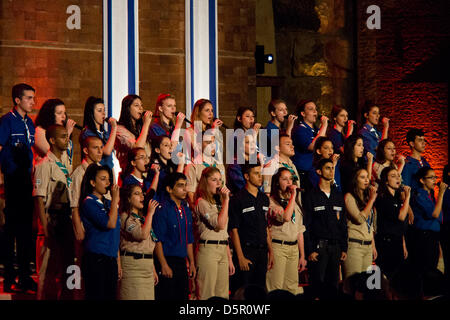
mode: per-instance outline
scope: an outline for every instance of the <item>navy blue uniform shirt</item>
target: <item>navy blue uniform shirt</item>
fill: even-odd
[[[33,158],[32,146],[35,144],[35,127],[31,119],[26,114],[23,118],[17,111],[15,107],[12,110],[3,116],[0,120],[0,145],[2,146],[2,150],[0,153],[0,162],[3,174],[13,174],[17,169],[26,170],[31,174]]]
[[[170,198],[166,198],[157,209],[153,218],[153,230],[156,236],[158,242],[162,242],[163,251],[165,256],[179,257],[183,258],[187,257],[187,245],[194,242],[192,219],[192,214],[186,202],[182,200],[181,208],[178,208],[174,201]]]
[[[90,194],[84,200],[81,207],[81,219],[85,228],[86,233],[85,234],[84,244],[85,250],[93,253],[102,254],[111,257],[117,257],[120,239],[120,218],[118,214],[116,226],[113,230],[107,227],[111,205],[111,201],[107,199],[103,199],[103,202],[94,195]]]

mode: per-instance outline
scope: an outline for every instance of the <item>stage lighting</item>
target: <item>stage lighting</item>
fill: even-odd
[[[272,64],[274,60],[273,54],[269,53],[270,54],[265,54],[264,51],[264,46],[260,45],[256,45],[255,55],[256,69],[256,74],[263,74],[265,71],[265,66],[264,68],[265,63]]]

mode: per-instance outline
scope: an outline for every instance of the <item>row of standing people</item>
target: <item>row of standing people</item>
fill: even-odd
[[[277,288],[280,286],[294,287],[294,283],[298,283],[298,274],[297,271],[305,269],[307,257],[312,267],[309,269],[319,271],[314,273],[313,279],[318,279],[319,283],[324,283],[324,272],[334,268],[324,268],[323,262],[336,264],[336,259],[321,259],[329,253],[327,248],[337,244],[336,239],[329,239],[330,235],[339,234],[341,252],[339,252],[339,259],[346,260],[347,247],[344,243],[350,230],[351,219],[346,219],[346,215],[350,214],[354,216],[356,226],[367,225],[368,235],[358,231],[352,233],[356,235],[356,238],[350,238],[358,241],[350,241],[349,244],[360,244],[361,246],[367,246],[369,241],[373,259],[376,255],[374,248],[373,227],[376,215],[372,208],[367,209],[369,204],[373,207],[374,197],[376,198],[376,192],[372,191],[368,197],[369,184],[366,181],[370,181],[372,167],[371,162],[372,157],[367,153],[367,165],[360,165],[359,163],[363,163],[364,142],[371,154],[374,153],[381,135],[373,128],[378,122],[378,107],[372,105],[366,114],[367,122],[362,130],[362,137],[347,139],[351,134],[348,133],[352,130],[349,128],[346,136],[342,134],[345,122],[341,122],[344,125],[339,125],[339,118],[345,118],[346,109],[341,109],[333,119],[335,123],[333,130],[340,132],[340,138],[347,140],[344,150],[351,150],[344,153],[344,162],[346,159],[350,168],[346,170],[343,163],[341,170],[337,170],[336,168],[339,161],[336,156],[332,156],[333,153],[326,150],[330,144],[326,139],[321,139],[324,135],[328,121],[322,117],[322,126],[315,136],[313,127],[318,113],[313,102],[309,101],[299,103],[298,114],[304,120],[294,128],[292,124],[296,116],[288,116],[288,130],[286,130],[286,137],[280,136],[280,144],[277,156],[279,157],[271,160],[271,162],[278,162],[278,165],[288,170],[280,170],[280,179],[274,179],[272,184],[262,177],[261,172],[258,173],[258,167],[244,166],[244,168],[237,163],[229,166],[226,174],[223,165],[213,163],[211,156],[216,148],[209,148],[209,154],[202,154],[203,164],[191,164],[186,167],[185,171],[187,176],[185,180],[186,195],[183,197],[181,192],[179,205],[173,198],[172,201],[176,202],[176,207],[181,210],[179,218],[184,218],[187,224],[189,214],[189,205],[184,207],[181,200],[187,199],[192,209],[195,209],[196,213],[195,217],[198,217],[200,225],[203,224],[207,225],[206,231],[213,231],[216,227],[217,231],[204,233],[204,237],[208,238],[211,234],[217,236],[222,229],[222,236],[227,239],[202,239],[202,233],[200,232],[200,248],[215,244],[221,248],[226,248],[226,259],[222,257],[222,262],[228,260],[228,272],[233,273],[232,265],[239,265],[235,279],[241,279],[236,281],[237,287],[243,283],[255,282],[256,280],[260,285],[266,282],[266,272],[269,271],[267,276],[267,288]],[[68,139],[70,129],[73,129],[74,121],[57,120],[58,108],[61,104],[54,106],[55,123],[65,123],[66,131],[54,127],[48,134],[45,129],[43,130],[47,142],[54,150],[51,149],[44,162],[41,160],[40,165],[36,165],[35,175],[34,176],[36,207],[39,208],[39,213],[41,218],[42,230],[39,233],[41,243],[39,253],[42,256],[39,261],[48,267],[48,261],[51,261],[50,248],[52,246],[48,240],[52,238],[49,234],[48,226],[45,226],[46,222],[61,223],[67,227],[69,225],[58,220],[61,218],[51,218],[59,210],[72,213],[72,219],[77,240],[83,239],[86,225],[92,225],[93,227],[88,230],[95,230],[95,225],[86,220],[89,215],[81,215],[84,223],[80,223],[80,213],[77,208],[81,208],[82,204],[73,199],[73,194],[82,191],[80,176],[82,177],[89,163],[87,159],[91,159],[91,162],[102,162],[111,169],[111,161],[112,146],[115,146],[122,169],[127,172],[127,175],[123,175],[123,181],[128,181],[126,184],[133,185],[133,182],[143,187],[147,181],[147,187],[145,189],[153,190],[153,195],[149,195],[148,199],[159,193],[159,202],[170,200],[162,196],[166,191],[170,193],[169,189],[176,190],[175,185],[182,179],[178,176],[179,179],[174,182],[173,186],[166,183],[178,175],[175,174],[176,171],[180,172],[180,164],[178,168],[171,161],[171,153],[174,152],[179,134],[173,129],[180,128],[184,115],[178,115],[176,126],[171,125],[176,109],[174,96],[168,95],[160,96],[157,103],[156,112],[160,116],[158,123],[154,123],[150,131],[151,113],[144,113],[141,100],[138,96],[127,96],[122,103],[121,119],[118,121],[122,124],[120,129],[112,118],[110,120],[110,130],[105,130],[103,125],[105,119],[104,105],[100,99],[89,98],[86,104],[84,120],[85,128],[82,134],[82,148],[85,158],[75,177],[69,177],[71,164],[71,147]],[[205,167],[218,167],[218,172],[225,183],[225,176],[237,202],[230,206],[230,222],[228,227],[233,245],[234,257],[234,264],[228,246],[220,247],[228,243],[227,228],[223,224],[225,214],[220,215],[219,212],[214,212],[213,208],[215,205],[217,210],[217,203],[211,202],[212,207],[198,206],[198,202],[201,197],[196,196]],[[335,172],[342,172],[341,177],[356,177],[353,179],[342,179],[342,188],[344,192],[349,191],[346,196],[345,205],[332,205],[330,189],[330,192],[323,191],[330,201],[325,206],[314,206],[310,203],[320,192],[313,192],[313,188],[319,188],[323,181],[329,181],[325,178],[325,170],[333,170],[332,183],[325,182],[325,188],[328,191],[327,184],[330,184],[330,188],[340,191],[340,185],[335,183],[336,180]],[[17,118],[17,114],[21,115],[27,132],[27,139],[21,143],[27,145],[33,145],[34,131],[29,129],[31,126],[26,115],[26,108],[33,104],[29,101],[27,106],[25,99],[32,100],[34,95],[34,90],[27,87],[14,97],[14,89],[13,89],[13,99],[17,107],[10,113]],[[161,256],[161,252],[171,252],[169,247],[166,251],[163,248],[166,243],[174,239],[158,240],[158,232],[153,232],[153,236],[156,242],[156,255],[158,256],[156,265],[158,269],[158,262],[162,277],[159,277],[164,283],[167,280],[171,283],[170,285],[186,283],[186,282],[173,279],[173,271],[172,276],[168,269],[169,263],[167,259],[164,264],[164,256]],[[207,100],[199,100],[194,107],[193,117],[202,121],[202,132],[209,126],[218,128],[222,124],[220,120],[214,120],[211,103]],[[69,190],[72,182],[75,187],[71,189],[80,191],[67,191],[69,195],[64,203],[53,203],[51,194],[56,191],[60,194],[65,194],[59,190],[62,186],[56,182],[56,180],[48,181],[45,189],[43,186],[48,172],[46,172],[42,168],[48,167],[56,172],[63,173],[67,189]],[[335,216],[338,222],[322,221],[320,223],[331,223],[329,227],[333,227],[334,222],[338,226],[346,225],[346,221],[349,220],[348,228],[337,229],[343,232],[320,233],[325,229],[321,226],[314,232],[315,213],[325,210],[332,215],[325,215],[329,218]],[[185,257],[189,257],[190,275],[194,275],[196,272],[192,249],[181,250],[179,253],[176,248],[169,257],[183,256],[173,262],[178,270],[183,270],[183,263]],[[424,159],[420,158],[420,153],[425,150],[417,150],[421,148],[416,148],[416,140],[419,140],[423,135],[414,135],[412,141],[410,136],[408,142],[412,150],[412,156],[405,171],[408,173],[415,170],[417,153],[419,153],[420,164],[424,163]],[[383,151],[377,159],[380,166],[393,167],[392,141],[385,143]],[[252,112],[249,108],[235,118],[238,125],[245,129],[253,128],[258,129],[258,124],[251,120]],[[285,262],[276,248],[281,245],[281,249],[287,248],[299,255],[295,259],[290,259],[289,271],[279,269]],[[284,121],[285,113],[288,113],[284,102],[273,102],[269,105],[269,111],[272,115],[272,120],[267,127],[269,127],[272,122],[276,127],[278,114],[277,113],[281,107]],[[257,148],[251,136],[245,139],[244,157],[247,161]],[[154,150],[151,156],[153,165],[158,162],[158,166],[149,171],[147,179],[143,179],[148,168],[144,166],[149,159],[149,132],[154,134],[150,140]],[[110,257],[105,260],[110,264],[117,257],[127,260],[129,256],[124,254],[130,253],[127,249],[115,252],[108,251],[106,257]],[[85,252],[94,253],[100,249],[97,247],[98,242],[89,237],[85,239]],[[275,188],[273,197],[269,187],[275,183],[281,185],[281,173],[284,173],[285,176],[291,175],[291,178],[283,177],[286,180],[293,179],[291,184],[287,184],[283,190],[281,187]],[[98,257],[94,255],[93,260],[95,263],[85,263],[96,270],[87,271],[86,274],[96,274],[92,277],[87,276],[87,279],[99,280],[98,273]],[[186,225],[184,231],[178,218],[181,248],[183,247],[183,238],[181,235],[184,232],[187,240],[184,243],[188,249],[193,240],[186,235],[190,234]],[[142,229],[125,225],[125,230],[147,230],[152,223],[147,223],[147,219],[143,220],[136,217],[131,221],[142,221]],[[288,186],[295,184],[299,187],[305,187],[312,192],[308,196],[299,197],[296,195],[297,189]],[[105,189],[97,190],[96,198],[92,196],[93,188],[88,195],[83,193],[91,199],[80,198],[82,200],[95,200],[97,207],[103,197],[98,197]],[[106,225],[101,225],[103,228],[116,230],[117,224],[113,224],[111,221],[114,221],[110,215]],[[101,156],[101,160],[95,160],[87,156],[91,147],[97,150],[97,157]],[[222,216],[220,228],[217,227],[218,222],[211,227],[210,217]],[[202,150],[215,141],[214,139],[203,139]],[[111,208],[117,207],[118,203],[117,190],[111,200],[113,201]],[[408,207],[409,196],[406,196],[409,192],[406,187],[403,207]],[[107,200],[101,202],[106,206],[102,209],[103,214],[118,210],[108,210]],[[342,151],[339,142],[331,143],[331,148]],[[368,258],[368,247],[364,247],[365,255],[364,266],[367,265]],[[98,177],[95,175],[93,181],[88,179],[85,185],[88,187],[96,182],[95,180]],[[441,191],[438,198],[438,203],[432,208],[438,211],[439,202],[442,203]],[[254,203],[256,205],[243,208],[238,206],[244,203]],[[172,205],[160,205],[161,210],[155,210],[162,212]],[[223,293],[226,287],[221,284],[225,281],[223,278],[217,288],[221,288]],[[148,242],[151,230],[142,234]],[[218,200],[218,207],[221,208],[220,213],[224,212],[224,205]],[[97,283],[89,288],[96,288],[98,290],[104,286]],[[388,121],[384,121],[385,125],[383,136],[387,135],[387,130]],[[431,191],[430,186],[426,189],[426,184],[421,185],[429,195]],[[314,249],[326,250],[327,253],[318,254]],[[40,279],[45,279],[45,271],[40,271]],[[302,211],[301,209],[302,198],[307,200]],[[316,168],[316,183],[313,178],[314,175],[313,163]],[[19,145],[20,149],[15,145],[14,153],[25,146]],[[292,261],[296,260],[297,270],[294,270]],[[58,153],[58,140],[60,145],[59,156],[51,157]],[[209,191],[212,193],[205,197],[209,198],[218,191]],[[411,180],[412,174],[409,177],[404,177],[404,183],[409,179]],[[211,291],[213,284],[209,281],[208,288]],[[108,179],[112,179],[113,174],[108,172]],[[72,210],[67,208],[67,203],[71,203]],[[194,127],[191,127],[190,133],[195,134]],[[210,275],[214,273],[204,271],[204,275]],[[269,199],[261,190],[272,196]],[[101,139],[89,139],[88,136],[96,137]],[[199,291],[206,286],[198,285]],[[112,241],[110,244],[112,246],[119,242]],[[97,147],[90,146],[97,141]],[[305,147],[304,150],[295,150],[300,147]],[[423,176],[422,178],[429,181],[428,176]],[[277,259],[273,260],[275,253],[278,254]],[[210,257],[202,260],[210,262]],[[113,271],[110,275],[112,279],[115,275]],[[143,252],[130,252],[138,255]],[[141,161],[141,168],[139,169],[138,161]],[[302,222],[304,216],[306,229]],[[159,287],[171,288],[161,284]],[[399,170],[403,167],[403,163],[400,163]],[[217,241],[217,243],[210,243],[209,240]],[[25,117],[19,111],[25,111]],[[250,113],[250,117],[246,117],[245,113]],[[416,210],[410,212],[410,218]],[[107,231],[112,235],[115,233],[110,230]],[[235,189],[235,184],[242,184]],[[149,206],[152,209],[156,203],[152,202],[154,204]],[[148,251],[153,251],[150,244]],[[402,248],[406,247],[403,244],[403,235],[402,238]],[[88,257],[82,261],[90,261]],[[152,253],[142,253],[150,256]],[[289,275],[289,280],[283,274]],[[110,265],[109,270],[115,269]],[[278,121],[278,125],[281,125],[282,121]],[[160,176],[165,173],[166,178]],[[293,197],[294,201],[287,201]],[[84,270],[91,270],[85,266]],[[220,274],[224,275],[223,268]],[[174,292],[172,289],[165,292]],[[61,234],[67,235],[68,233],[62,232]],[[180,292],[187,292],[186,290],[180,290]],[[60,231],[65,229],[55,228]],[[291,130],[292,140],[289,134]],[[258,178],[261,177],[261,185]],[[6,179],[9,183],[12,179]],[[149,188],[149,185],[153,185],[153,188]],[[360,188],[355,191],[357,185]],[[11,201],[8,201],[11,209]],[[277,235],[277,227],[280,227]],[[91,235],[91,231],[85,233]],[[44,290],[44,282],[41,285]],[[111,290],[105,290],[111,294]],[[317,182],[317,176],[319,177],[319,182]],[[411,237],[412,240],[418,236]],[[308,164],[311,157],[311,164]],[[89,242],[94,246],[90,247]],[[131,255],[135,260],[136,256]],[[200,279],[200,272],[197,278]],[[194,137],[191,141],[196,141]],[[379,176],[382,177],[381,170]],[[390,194],[392,190],[388,188]],[[243,197],[245,201],[238,197]],[[67,218],[67,214],[62,215]],[[306,242],[306,252],[304,243]],[[251,178],[254,176],[253,183]],[[242,182],[245,184],[243,189]],[[320,145],[320,148],[314,148]],[[257,225],[254,222],[259,221]],[[158,243],[164,245],[158,246]],[[205,295],[199,295],[204,298]],[[98,154],[99,149],[102,151]],[[359,180],[363,180],[361,184]],[[255,189],[259,191],[255,193]],[[433,248],[437,247],[433,244]],[[86,284],[86,288],[90,287]]]

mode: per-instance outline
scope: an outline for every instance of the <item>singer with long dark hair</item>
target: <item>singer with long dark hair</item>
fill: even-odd
[[[146,215],[143,214],[144,202],[144,195],[139,184],[129,184],[121,188],[120,193],[121,230],[120,251],[121,257],[122,277],[119,287],[119,296],[120,300],[155,300],[154,287],[158,282],[158,276],[154,268],[153,257],[153,251],[155,247],[154,236],[151,230],[153,218],[158,202],[154,200],[150,201]]]
[[[372,178],[377,182],[380,179],[381,173],[386,167],[396,168],[401,175],[402,171],[405,163],[405,157],[402,155],[398,156],[398,166],[395,161],[396,155],[397,157],[396,149],[395,145],[393,141],[389,139],[383,139],[379,144],[376,153],[375,160],[373,164]]]
[[[179,161],[178,165],[172,162],[172,149],[170,137],[166,136],[157,136],[152,142],[152,152],[150,160],[151,168],[147,171],[147,176],[144,180],[147,184],[151,181],[151,185],[155,184],[155,179],[157,179],[156,183],[154,199],[161,202],[167,195],[163,183],[168,175],[176,172],[183,173],[184,167],[184,157],[178,157]],[[158,170],[153,169],[155,166],[159,166]]]
[[[437,267],[439,256],[439,239],[440,225],[442,221],[442,207],[444,194],[448,186],[445,182],[441,182],[439,186],[439,192],[437,198],[435,198],[434,190],[437,178],[434,170],[429,167],[423,167],[416,172],[416,178],[421,188],[414,190],[411,203],[411,208],[414,215],[414,229],[415,227],[412,249],[410,251],[411,261],[418,271],[423,274],[429,271],[434,271]]]
[[[370,185],[370,180],[369,175],[366,169],[358,169],[351,177],[350,189],[345,195],[345,205],[348,216],[347,224],[348,226],[348,245],[347,258],[344,262],[344,277],[347,278],[356,273],[366,272],[368,267],[372,264],[372,261],[376,259],[377,255],[374,238],[374,230],[376,218],[376,210],[374,205],[377,195],[377,188]]]
[[[229,191],[222,183],[221,173],[217,168],[211,167],[207,167],[202,173],[195,195],[195,199],[196,225],[199,236],[198,249],[196,258],[198,271],[196,280],[197,286],[197,296],[199,300],[206,300],[214,296],[229,299],[229,276],[233,275],[235,271],[228,242],[228,234],[227,230],[228,222]]]
[[[121,176],[122,186],[132,185],[136,184],[140,185],[145,195],[150,187],[150,180],[144,180],[144,175],[147,171],[149,162],[149,159],[146,153],[144,148],[138,148],[140,147],[129,150],[128,155],[128,163],[126,168],[121,172]]]
[[[150,144],[147,140],[149,129],[152,119],[153,112],[149,111],[145,111],[143,106],[142,99],[138,95],[130,94],[123,98],[122,103],[120,117],[118,123],[117,134],[117,138],[114,145],[121,169],[125,171],[128,161],[128,151],[136,147],[144,148],[148,157],[151,157],[151,149]]]
[[[377,246],[378,257],[376,261],[380,267],[382,272],[389,278],[401,267],[408,255],[405,240],[405,234],[411,191],[410,187],[405,186],[401,189],[401,175],[397,169],[390,167],[386,167],[381,171],[377,198],[375,205],[378,214],[377,219],[377,225],[375,238]]]
[[[305,254],[303,232],[306,230],[303,224],[303,216],[300,208],[296,201],[297,197],[298,188],[293,180],[293,176],[289,169],[285,168],[280,168],[277,173],[273,176],[271,189],[269,213],[269,228],[275,262],[272,269],[267,272],[266,277],[266,286],[268,292],[279,289],[288,291],[296,295],[302,292],[298,285],[299,279],[298,273],[304,271],[307,264]]]
[[[345,141],[343,158],[340,164],[340,169],[341,177],[345,177],[342,181],[342,190],[344,194],[350,191],[352,187],[351,184],[351,178],[356,171],[362,169],[366,169],[369,175],[369,179],[371,179],[372,169],[373,155],[369,152],[365,153],[368,159],[367,164],[364,159],[364,153],[366,152],[364,148],[362,136],[358,135],[353,135]]]
[[[331,112],[331,122],[332,126],[328,128],[327,136],[332,142],[336,153],[341,155],[344,151],[344,143],[346,139],[352,135],[356,122],[353,120],[348,120],[348,113],[346,109],[338,105],[333,105]],[[347,131],[344,136],[344,129],[347,125]]]
[[[117,128],[117,124],[115,118],[109,118],[107,129],[105,127],[105,121],[106,117],[104,101],[100,98],[91,96],[86,100],[84,111],[83,126],[84,127],[80,135],[80,144],[84,145],[83,141],[89,136],[94,136],[100,138],[103,144],[103,156],[100,165],[106,165],[111,169],[113,169],[113,160],[112,153],[114,149],[114,142],[116,138]]]
[[[85,228],[84,251],[82,262],[82,270],[85,283],[85,298],[88,300],[115,300],[116,296],[117,282],[119,277],[118,256],[120,237],[120,219],[118,215],[119,195],[119,188],[116,184],[112,186],[112,170],[107,166],[99,166],[93,162],[87,169],[82,181],[79,207],[83,224]],[[105,198],[105,194],[111,189],[111,201]]]
[[[50,146],[45,136],[46,130],[52,125],[62,125],[66,127],[69,137],[70,137],[76,124],[74,120],[68,118],[66,112],[66,108],[63,101],[59,99],[48,99],[43,103],[35,120],[35,125],[36,129],[35,136],[35,143],[33,147],[34,159],[35,164],[46,155],[50,148]],[[73,144],[70,138],[67,150],[62,154],[61,159],[65,165],[72,165],[73,149]]]

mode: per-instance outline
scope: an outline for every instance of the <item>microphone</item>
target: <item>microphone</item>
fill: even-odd
[[[226,124],[225,126],[225,123],[222,123],[222,127],[226,129],[230,129],[229,128]],[[213,120],[213,122],[217,120],[219,118],[214,117]]]
[[[187,122],[187,123],[192,124],[192,122],[186,118],[183,120]],[[176,118],[179,113],[177,110],[174,114],[174,115]],[[154,115],[153,118],[160,118],[160,116],[158,115]]]
[[[186,118],[183,120],[190,124],[192,124],[192,122]],[[176,111],[174,114],[176,118],[179,113],[179,111]]]
[[[74,128],[79,129],[77,130],[82,130],[83,128],[83,127],[76,123],[75,122]],[[67,123],[67,117],[65,121],[63,121],[63,126],[66,127]]]

